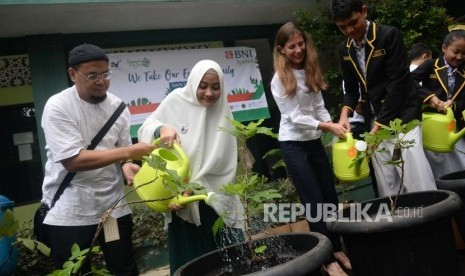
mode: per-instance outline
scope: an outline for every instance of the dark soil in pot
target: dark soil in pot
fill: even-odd
[[[196,276],[221,275],[281,275],[285,276],[310,275],[320,276],[320,270],[322,265],[329,260],[332,254],[332,246],[328,238],[318,233],[290,233],[261,239],[254,241],[253,248],[256,248],[262,245],[268,246],[262,261],[253,262],[250,260],[247,247],[245,243],[231,246],[211,252],[197,258],[178,269],[173,275],[192,275]]]

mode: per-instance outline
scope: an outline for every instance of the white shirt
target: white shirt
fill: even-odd
[[[454,90],[455,82],[455,75],[457,71],[457,68],[453,68],[452,65],[451,67],[445,58],[446,57],[443,57],[445,65],[446,64],[448,79],[448,91],[447,95],[449,100],[452,98]]]
[[[294,97],[289,97],[285,96],[285,89],[276,72],[271,82],[271,90],[276,103],[281,113],[280,127],[278,141],[305,141],[317,139],[321,137],[321,131],[317,129],[320,122],[330,122],[331,118],[328,111],[324,106],[324,101],[321,92],[310,92],[306,85],[304,75],[306,71],[302,70],[292,70],[297,80],[297,90]]]
[[[73,86],[49,98],[45,106],[42,118],[42,127],[44,131],[46,143],[47,161],[45,167],[45,175],[42,189],[43,195],[42,201],[49,205],[57,190],[68,171],[62,165],[60,161],[76,155],[82,150],[87,148],[93,138],[108,120],[121,102],[115,95],[107,92],[107,97],[103,102],[96,104],[89,103],[81,99]],[[90,225],[97,224],[102,215],[118,200],[124,196],[124,186],[120,164],[116,163],[99,169],[77,172],[72,180],[54,206],[48,213],[44,221],[45,224],[64,226]],[[120,116],[95,149],[112,149],[118,147],[128,146],[132,144],[129,132],[130,116],[127,108]],[[125,206],[112,212],[112,217],[117,218],[131,213],[129,207]],[[120,204],[126,203],[123,199]]]
[[[410,72],[414,71],[418,66],[418,65],[411,63],[409,66],[409,68]]]
[[[355,122],[364,123],[364,119],[363,115],[358,113],[355,111],[353,111],[353,116],[348,119],[350,123],[354,122],[355,124]]]

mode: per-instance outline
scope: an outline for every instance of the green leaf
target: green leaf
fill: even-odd
[[[276,139],[278,138],[278,134],[273,132],[273,129],[271,128],[261,127],[257,129],[257,133],[259,134],[263,134],[271,137]]]
[[[246,187],[246,186],[241,183],[230,183],[228,184],[223,186],[222,189],[225,192],[230,195],[236,195],[241,196],[244,194]]]
[[[264,252],[267,248],[267,246],[265,245],[261,245],[263,246],[260,246],[254,249],[254,252],[257,254],[263,254]]]
[[[261,119],[256,122],[253,122],[253,121],[248,124],[246,128],[249,129],[254,129],[261,125],[264,121],[264,119]]]
[[[220,217],[216,219],[212,228],[214,238],[215,237],[216,237],[219,230],[223,229],[225,225],[224,220]]]
[[[266,200],[270,200],[280,198],[282,197],[278,190],[274,189],[269,189],[267,190],[255,192],[252,196],[252,200],[253,200],[256,202],[262,202]]]
[[[282,159],[278,161],[272,166],[272,169],[274,170],[281,167],[286,167],[283,159]]]
[[[16,243],[21,244],[28,249],[28,250],[33,251],[37,248],[42,254],[46,256],[50,256],[51,249],[41,242],[27,238],[22,238],[18,237]]]
[[[6,209],[4,213],[3,214],[3,220],[0,224],[0,236],[12,237],[15,233],[18,228],[18,222],[15,218],[13,211],[10,209]]]
[[[79,245],[75,243],[74,243],[71,248],[71,255],[69,259],[69,260],[73,260],[80,256],[81,255],[81,251]]]
[[[267,157],[275,157],[279,156],[279,157],[281,156],[281,152],[279,148],[275,149],[272,149],[268,151],[264,154],[263,159],[265,159]]]
[[[20,243],[28,249],[32,251],[36,248],[36,244],[33,240],[29,239],[21,238],[17,238],[17,243]]]
[[[101,269],[95,268],[97,267],[92,266],[92,275],[98,275],[107,276],[112,275],[108,270],[103,268]]]
[[[228,119],[232,125],[236,128],[240,130],[242,130],[246,128],[247,127],[240,122],[236,120],[234,120],[230,118],[228,118]]]
[[[43,243],[38,241],[34,241],[37,243],[37,248],[40,252],[46,256],[50,256],[51,250],[50,248]]]

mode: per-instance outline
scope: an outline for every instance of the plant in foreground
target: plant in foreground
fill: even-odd
[[[391,160],[382,165],[391,165],[400,168],[401,173],[400,176],[400,181],[397,193],[394,197],[389,196],[391,213],[395,212],[398,197],[405,189],[404,179],[405,169],[405,161],[402,152],[405,150],[414,146],[415,142],[414,140],[406,140],[404,135],[416,127],[421,123],[417,120],[413,120],[404,125],[400,119],[396,118],[389,123],[389,126],[384,126],[374,134],[368,133],[367,132],[362,135],[366,144],[356,144],[357,149],[357,156],[350,165],[350,167],[355,166],[356,164],[360,165],[364,158],[373,157],[377,163],[375,153],[380,152],[387,151],[385,147],[380,147],[381,142],[392,138],[394,143],[394,148]]]
[[[96,244],[97,238],[103,228],[103,225],[114,210],[128,204],[137,204],[150,202],[167,200],[175,196],[181,196],[188,190],[190,194],[205,194],[205,190],[197,183],[185,183],[183,179],[175,171],[166,168],[166,161],[157,155],[152,155],[148,157],[144,157],[145,161],[160,174],[154,175],[154,179],[141,184],[136,188],[130,189],[121,199],[114,203],[112,207],[107,210],[100,220],[93,240],[89,249],[81,249],[75,244],[71,249],[72,254],[68,261],[64,264],[62,269],[53,271],[50,275],[82,275],[81,269],[82,265],[87,259],[94,261],[95,254],[100,255],[100,249]],[[262,120],[244,125],[237,121],[230,119],[234,127],[231,131],[225,130],[237,138],[240,145],[239,150],[240,161],[244,174],[238,176],[237,181],[224,186],[224,192],[230,195],[238,195],[244,206],[244,227],[249,248],[252,258],[263,258],[266,246],[261,246],[253,248],[252,243],[251,224],[252,218],[256,217],[262,213],[263,209],[263,203],[268,202],[281,197],[276,189],[264,189],[266,178],[251,171],[255,160],[247,146],[247,140],[258,134],[263,134],[276,138],[276,134],[273,133],[270,128],[260,127]],[[165,188],[173,191],[174,196],[167,198],[151,200],[140,200],[132,201],[120,206],[117,205],[121,200],[137,189],[154,182],[154,181],[162,177]],[[29,239],[21,239],[20,241],[27,247],[32,250],[43,249],[49,253],[49,249],[44,245],[36,241]],[[106,269],[102,269],[92,264],[90,273],[93,275],[110,275]],[[220,216],[213,230],[215,234],[224,224]]]
[[[195,194],[206,193],[198,183],[184,183],[182,179],[177,175],[176,171],[170,170],[166,168],[166,161],[160,157],[155,155],[143,158],[161,174],[155,175],[153,180],[148,181],[135,188],[130,189],[124,196],[113,204],[102,216],[98,224],[97,229],[90,247],[86,249],[80,249],[78,245],[74,244],[71,249],[71,257],[63,264],[63,268],[55,270],[47,275],[83,275],[81,268],[83,263],[87,260],[91,260],[91,271],[87,275],[111,275],[106,269],[102,269],[103,264],[101,251],[99,246],[96,246],[97,238],[103,228],[105,222],[111,214],[112,211],[123,206],[131,204],[137,204],[158,201],[162,201],[167,199],[143,200],[137,200],[128,202],[119,206],[118,203],[124,198],[126,198],[137,189],[150,184],[160,177],[162,178],[168,189],[174,187],[175,191],[179,194],[187,189]],[[48,272],[53,265],[48,257],[50,254],[50,249],[44,244],[33,239],[31,227],[21,232],[21,238],[18,238],[18,243],[22,245],[30,251],[34,255],[26,254],[26,259],[41,259],[46,258],[40,262],[48,265],[48,269],[44,269],[42,276]],[[14,233],[17,229],[17,220],[15,225],[10,216],[11,211],[7,210],[4,215],[6,219],[6,226],[0,224],[0,234],[7,234]],[[166,240],[166,236],[158,238],[161,243]],[[139,244],[141,236],[136,238],[135,245]],[[29,262],[26,266],[32,267],[34,262]],[[155,228],[154,233],[159,233]],[[42,254],[37,254],[37,250]]]
[[[252,154],[247,146],[247,140],[258,134],[267,135],[276,138],[277,135],[269,128],[260,126],[264,120],[262,119],[256,122],[251,122],[245,125],[235,120],[229,120],[233,126],[232,130],[223,129],[219,129],[228,132],[237,138],[239,145],[239,157],[243,172],[243,175],[239,175],[234,183],[230,183],[222,187],[227,194],[238,196],[243,204],[244,210],[244,229],[246,238],[246,242],[250,256],[254,259],[260,259],[262,254],[266,250],[266,246],[260,246],[253,249],[252,240],[252,220],[256,217],[260,216],[263,212],[263,203],[273,201],[274,199],[281,198],[281,195],[277,189],[265,187],[266,178],[252,171],[253,165],[255,161]]]

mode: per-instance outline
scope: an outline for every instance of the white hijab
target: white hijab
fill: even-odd
[[[145,121],[138,131],[138,141],[151,143],[154,139],[154,132],[157,127],[164,125],[175,129],[180,137],[182,147],[190,160],[190,181],[201,184],[209,192],[221,192],[221,187],[235,180],[237,165],[237,142],[235,137],[226,132],[217,130],[220,127],[228,129],[232,127],[226,117],[232,118],[232,114],[227,102],[227,98],[224,92],[224,82],[222,69],[216,62],[209,60],[201,60],[193,67],[188,78],[186,85],[171,92]],[[206,72],[212,69],[216,72],[220,80],[221,93],[220,97],[214,105],[208,108],[200,104],[197,98],[196,93],[201,80]],[[194,202],[176,214],[187,221],[200,225],[200,218],[198,202]],[[241,228],[243,217],[243,209],[239,199],[235,197],[233,207],[237,210],[228,210],[236,214],[233,219],[228,214],[227,226]],[[221,216],[221,210],[213,206],[216,212]]]

